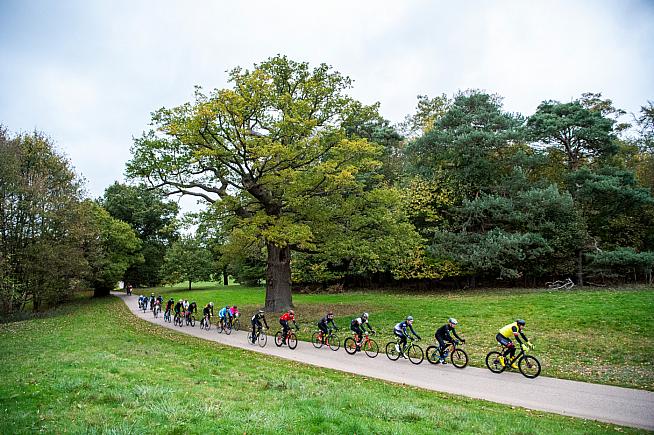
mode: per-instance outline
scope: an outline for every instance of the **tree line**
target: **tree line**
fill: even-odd
[[[573,277],[578,285],[612,282],[651,282],[654,259],[654,103],[648,102],[637,115],[628,115],[599,94],[587,93],[569,102],[544,100],[530,116],[505,111],[501,96],[478,90],[463,91],[451,96],[419,96],[416,112],[397,125],[381,117],[379,104],[366,105],[348,96],[352,81],[325,64],[315,67],[277,55],[249,69],[236,68],[229,73],[230,87],[206,93],[197,87],[194,100],[177,107],[159,109],[152,114],[152,129],[134,141],[126,172],[134,184],[110,186],[99,201],[81,200],[79,189],[69,192],[74,202],[105,211],[111,219],[129,224],[139,245],[133,260],[124,269],[121,278],[139,285],[152,285],[165,281],[234,277],[243,284],[266,283],[266,309],[277,311],[292,305],[292,286],[446,285],[461,288],[482,285],[514,285],[535,286],[560,277]],[[5,231],[18,231],[12,246],[45,237],[45,233],[28,229],[37,213],[19,218],[10,211],[18,196],[3,196],[3,247],[0,262],[4,290],[7,277],[23,276],[32,257],[24,257],[18,269],[4,244]],[[193,235],[180,236],[178,210],[168,196],[191,195],[208,205],[203,211],[191,216],[196,228]],[[3,194],[20,185],[5,184],[3,162]],[[88,251],[85,266],[92,268]],[[3,144],[29,139],[23,136]],[[51,252],[67,248],[52,245]],[[80,183],[69,176],[72,186]]]

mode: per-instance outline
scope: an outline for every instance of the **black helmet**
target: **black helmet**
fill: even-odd
[[[526,323],[525,320],[521,319],[517,319],[516,322],[517,324],[521,326],[525,326]]]

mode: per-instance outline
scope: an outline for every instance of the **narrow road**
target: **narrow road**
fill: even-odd
[[[470,367],[459,369],[450,366],[432,365],[426,362],[416,366],[405,360],[391,361],[382,353],[386,342],[380,343],[380,355],[372,360],[364,354],[347,355],[342,348],[337,353],[325,348],[315,349],[311,343],[299,341],[296,350],[275,346],[272,337],[268,337],[268,343],[264,349],[247,343],[247,331],[234,331],[231,335],[219,334],[213,326],[210,331],[200,330],[198,321],[195,327],[177,327],[163,321],[163,315],[155,319],[150,311],[144,313],[138,310],[138,297],[115,292],[114,295],[121,298],[135,315],[147,321],[190,335],[224,344],[299,362],[418,387],[430,390],[460,395],[510,405],[632,427],[654,430],[654,392],[544,377],[529,380],[518,373],[507,372],[497,375],[486,369]],[[270,323],[272,334],[276,331],[277,321]],[[243,319],[245,324],[249,325],[248,319]]]

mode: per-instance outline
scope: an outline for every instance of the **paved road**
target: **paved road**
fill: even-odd
[[[286,347],[277,348],[270,336],[266,348],[250,345],[246,338],[247,332],[235,331],[230,335],[218,334],[214,326],[210,331],[201,330],[199,326],[179,328],[164,322],[162,316],[155,320],[150,312],[144,313],[138,310],[137,296],[127,296],[121,293],[113,293],[124,301],[135,315],[148,321],[190,335],[224,344],[299,362],[409,385],[431,390],[461,395],[526,408],[645,429],[654,430],[654,392],[543,377],[530,380],[517,373],[503,373],[497,376],[486,369],[468,367],[462,370],[450,366],[436,366],[426,363],[416,366],[405,360],[392,362],[381,353],[377,358],[372,359],[363,354],[348,355],[342,349],[336,352],[326,349],[315,349],[311,343],[300,341],[296,349],[292,351]],[[276,330],[276,322],[270,322],[271,332]]]

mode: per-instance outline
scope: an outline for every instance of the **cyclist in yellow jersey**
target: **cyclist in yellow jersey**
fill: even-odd
[[[524,345],[531,346],[528,339],[522,331],[526,323],[524,319],[518,319],[518,320],[501,328],[496,336],[496,340],[503,346],[507,348],[500,360],[502,366],[508,354],[511,362],[515,355],[515,347],[511,338],[515,338],[522,347],[523,343],[520,339],[521,336],[524,341]],[[516,363],[512,362],[511,367],[515,369],[518,368]]]

